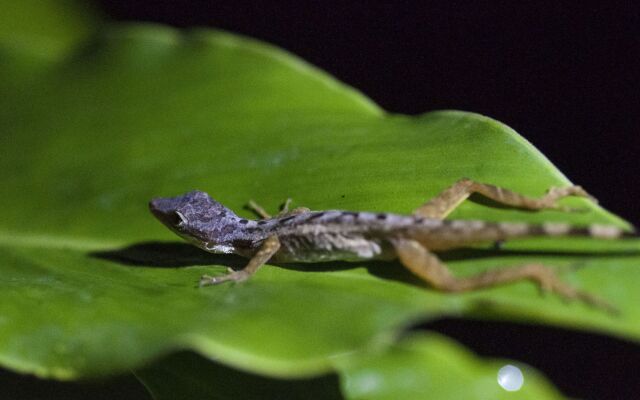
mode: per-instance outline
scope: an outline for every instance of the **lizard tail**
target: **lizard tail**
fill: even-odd
[[[446,250],[480,242],[492,241],[497,243],[517,238],[544,236],[548,237],[565,236],[579,236],[606,239],[616,239],[624,237],[636,237],[635,231],[624,230],[615,226],[595,224],[583,227],[578,227],[563,223],[544,223],[540,224],[512,223],[507,222],[495,223],[480,221],[456,220],[452,221],[443,221],[442,225],[436,228],[432,226],[413,226],[407,235],[418,241],[426,247],[432,250]]]
[[[636,231],[633,229],[630,231],[609,225],[594,224],[583,227],[577,227],[564,223],[545,223],[538,225],[528,225],[523,229],[522,224],[502,223],[498,225],[503,232],[507,237],[520,236],[584,236],[603,239],[616,239],[624,237],[637,237]]]

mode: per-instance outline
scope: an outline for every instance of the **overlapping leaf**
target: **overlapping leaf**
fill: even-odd
[[[313,379],[286,381],[272,380],[233,370],[188,353],[176,354],[136,373],[157,400],[171,399],[280,399],[285,392],[290,399],[363,399],[372,400],[395,399],[458,399],[510,399],[515,395],[498,386],[496,372],[506,364],[495,360],[489,361],[479,360],[458,345],[440,336],[429,334],[404,338],[398,343],[368,354],[333,360],[340,375],[340,381],[333,375]],[[520,365],[523,372],[523,383],[517,394],[518,399],[558,399],[562,397],[540,377],[538,373],[529,367]]]

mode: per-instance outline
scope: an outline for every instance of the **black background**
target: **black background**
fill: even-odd
[[[111,19],[160,22],[180,27],[209,26],[255,37],[284,48],[318,66],[367,95],[389,112],[417,114],[437,109],[460,109],[488,115],[509,125],[535,145],[574,182],[579,183],[599,199],[604,206],[640,226],[637,202],[639,192],[638,143],[635,133],[640,125],[640,7],[632,2],[517,2],[513,1],[365,2],[157,1],[98,1]],[[558,329],[503,323],[444,320],[422,326],[451,335],[482,355],[507,357],[527,362],[543,370],[567,395],[591,399],[640,397],[640,354],[637,346],[607,337]]]
[[[571,180],[584,186],[607,208],[636,224],[640,224],[637,202],[639,189],[637,130],[640,126],[640,11],[632,2],[530,2],[496,1],[398,2],[354,1],[336,2],[136,1],[100,1],[112,19],[160,22],[180,27],[211,26],[258,38],[286,49],[360,90],[390,112],[414,114],[445,108],[472,111],[494,117],[517,130],[553,161]],[[483,355],[508,357],[525,361],[543,370],[566,394],[584,398],[630,398],[638,396],[640,355],[636,346],[606,337],[556,329],[511,324],[446,320],[423,326],[451,335]]]

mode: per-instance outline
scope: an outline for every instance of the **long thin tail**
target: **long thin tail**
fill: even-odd
[[[486,241],[494,241],[498,242],[518,238],[541,236],[582,236],[605,239],[616,239],[624,237],[637,237],[635,231],[626,231],[615,226],[594,224],[584,227],[578,227],[563,223],[547,223],[539,224],[517,223],[494,223],[481,221],[455,220],[453,221],[444,221],[439,227],[427,226],[423,228],[419,225],[412,230],[412,237],[419,241],[432,250],[447,249],[458,247],[463,245]]]
[[[529,232],[524,236],[584,236],[603,239],[616,239],[624,237],[637,237],[636,231],[626,231],[620,228],[610,225],[594,224],[584,227],[577,227],[562,223],[545,223],[538,225],[529,225]],[[502,225],[508,229],[508,224],[500,224]]]

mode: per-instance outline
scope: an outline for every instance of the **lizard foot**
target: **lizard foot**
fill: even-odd
[[[243,270],[235,271],[228,267],[228,274],[220,276],[215,276],[203,275],[200,279],[199,283],[199,287],[209,286],[214,285],[220,284],[228,281],[241,282],[249,278],[249,274]]]

